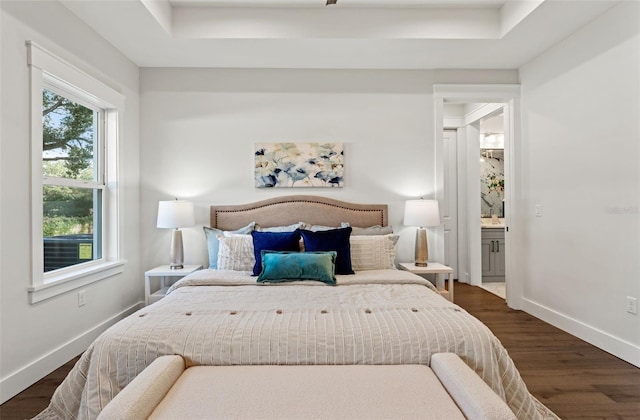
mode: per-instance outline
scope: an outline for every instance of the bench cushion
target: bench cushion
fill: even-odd
[[[200,419],[204,418],[247,419],[374,419],[407,418],[464,419],[460,411],[432,371],[427,366],[411,365],[389,366],[266,366],[194,367],[187,369],[151,415],[150,419]],[[194,400],[207,403],[194,405]]]
[[[195,366],[185,369],[185,363],[181,356],[162,356],[152,363],[114,398],[101,412],[98,419],[197,419],[208,418],[243,419],[248,418],[271,419],[349,419],[418,418],[441,419],[510,420],[516,418],[504,401],[456,355],[450,352],[432,355],[431,367],[419,365],[247,366]]]

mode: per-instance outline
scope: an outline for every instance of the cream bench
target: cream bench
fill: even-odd
[[[155,360],[115,397],[101,412],[98,419],[331,419],[394,419],[411,418],[434,419],[515,419],[514,413],[457,355],[450,353],[433,354],[431,367],[419,365],[403,365],[257,366],[197,366],[186,368],[181,356],[163,356]]]

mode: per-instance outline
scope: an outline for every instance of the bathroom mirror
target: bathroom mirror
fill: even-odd
[[[504,217],[504,149],[481,149],[480,164],[481,200],[481,218],[490,217],[495,214],[500,218]]]

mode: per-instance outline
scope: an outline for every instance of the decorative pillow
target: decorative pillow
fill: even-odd
[[[393,230],[392,226],[387,226],[383,227],[379,225],[372,226],[363,228],[359,227],[352,227],[353,231],[352,232],[352,236],[376,235],[385,235],[392,234]]]
[[[305,252],[328,251],[337,251],[336,264],[336,274],[354,274],[351,264],[350,244],[349,239],[352,229],[351,227],[315,232],[307,230],[300,231],[304,241]]]
[[[306,224],[307,227],[302,228],[300,229],[305,229],[310,230],[314,232],[330,230],[341,228],[349,227],[351,225],[347,222],[341,222],[341,226],[332,226],[314,225]]]
[[[396,245],[400,236],[391,234],[392,235],[370,235],[358,236],[352,235],[350,239],[351,247],[351,260],[353,270],[358,271],[382,269],[395,269]]]
[[[306,229],[308,225],[303,222],[299,222],[294,224],[286,226],[263,227],[256,225],[254,230],[262,232],[292,232],[298,229]]]
[[[335,251],[321,252],[280,252],[263,250],[261,253],[262,265],[262,270],[256,281],[260,283],[269,282],[282,282],[302,280],[311,280],[323,282],[332,285],[336,285],[335,270],[335,262],[337,253]]]
[[[251,232],[253,243],[255,262],[253,269],[253,275],[259,275],[262,269],[261,254],[261,250],[281,251],[299,251],[300,230],[297,229],[292,232],[261,232],[255,231]]]
[[[219,270],[252,271],[255,262],[253,245],[253,241],[251,235],[233,235],[219,238],[219,249],[217,265]]]
[[[251,222],[250,224],[234,231],[223,231],[219,229],[204,226],[203,228],[207,242],[209,261],[209,268],[216,269],[217,265],[219,249],[219,238],[225,235],[225,233],[240,234],[248,234],[254,230],[255,222]]]

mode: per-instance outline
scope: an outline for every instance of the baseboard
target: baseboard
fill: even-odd
[[[141,308],[144,306],[144,302],[139,302],[126,309],[46,354],[40,358],[21,368],[0,380],[0,405],[24,390],[39,380],[86,350],[91,343],[103,332],[112,325]]]
[[[640,346],[634,344],[621,339],[601,330],[565,315],[538,303],[525,298],[522,298],[523,310],[528,313],[589,343],[637,367],[640,367]]]

